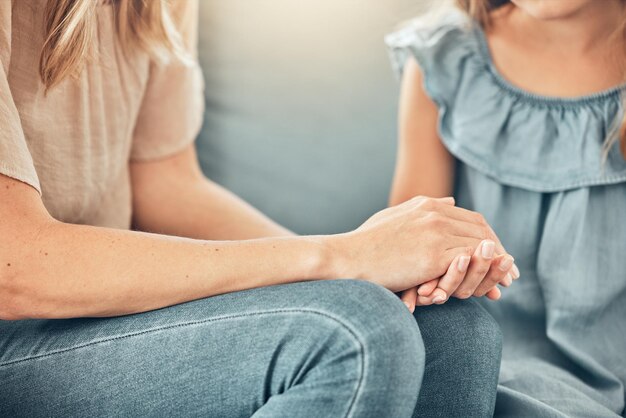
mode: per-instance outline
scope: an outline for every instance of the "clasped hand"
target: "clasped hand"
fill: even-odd
[[[444,275],[417,286],[401,292],[401,299],[410,311],[414,312],[416,306],[426,306],[434,304],[443,304],[451,297],[466,299],[472,297],[486,297],[492,300],[498,300],[501,296],[501,292],[497,285],[508,287],[521,276],[512,256],[508,254],[493,231],[481,216],[478,220],[486,226],[490,238],[482,241],[472,255],[458,255],[453,261]],[[446,202],[453,204],[454,200],[450,199]]]
[[[501,296],[498,284],[507,287],[520,276],[518,268],[482,215],[455,206],[454,198],[437,199],[424,197],[416,197],[406,202],[377,213],[356,230],[343,236],[349,240],[349,245],[339,245],[337,253],[342,255],[342,277],[356,277],[377,283],[395,292],[401,292],[401,298],[412,312],[416,306],[445,303],[450,297],[465,299],[473,296],[497,299]]]

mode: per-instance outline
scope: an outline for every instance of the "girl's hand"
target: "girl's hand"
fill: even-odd
[[[473,295],[479,297],[485,296],[493,301],[501,298],[501,292],[495,285],[499,284],[508,288],[520,275],[512,257],[507,254],[493,256],[492,248],[498,248],[499,243],[484,241],[477,249],[472,257],[466,276],[459,281],[457,287],[450,290],[450,287],[442,286],[442,279],[436,279],[428,282],[414,289],[409,289],[400,296],[412,312],[415,306],[425,306],[433,304],[443,304],[447,299],[447,295],[452,295],[461,299],[465,299]]]
[[[332,238],[330,244],[335,259],[332,268],[334,276],[360,278],[377,283],[395,292],[411,288],[443,276],[445,286],[449,290],[458,285],[459,273],[455,272],[461,260],[465,262],[484,239],[492,238],[493,233],[482,217],[473,212],[454,207],[453,198],[438,199],[418,197],[397,206],[386,209],[376,214],[355,231]]]
[[[453,260],[444,276],[438,279],[431,280],[420,286],[409,289],[402,292],[401,299],[413,314],[416,306],[425,306],[433,304],[442,304],[446,302],[448,298],[462,282],[466,275],[470,263],[471,257],[467,255],[459,255]]]

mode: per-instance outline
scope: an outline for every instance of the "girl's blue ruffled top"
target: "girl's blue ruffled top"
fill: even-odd
[[[480,301],[500,324],[504,335],[503,357],[495,416],[559,417],[564,416],[617,416],[623,414],[626,382],[626,164],[617,142],[610,150],[603,163],[603,144],[621,121],[623,86],[579,98],[546,97],[526,92],[506,80],[493,65],[484,30],[463,13],[454,10],[435,23],[424,18],[386,38],[395,69],[401,74],[408,57],[416,58],[423,74],[425,91],[439,107],[439,134],[448,149],[457,159],[455,189],[458,205],[484,214],[520,268],[522,275],[498,302]]]
[[[435,26],[429,26],[418,20],[415,24],[387,37],[395,70],[400,74],[409,55],[416,58],[424,75],[426,92],[439,106],[441,112],[440,127],[441,138],[453,154],[466,163],[506,184],[536,191],[555,191],[594,185],[626,181],[626,163],[617,146],[612,149],[606,164],[602,163],[603,142],[619,121],[622,86],[591,95],[577,98],[560,98],[539,96],[521,90],[502,77],[493,63],[483,31],[460,12],[454,12],[444,17],[441,23]]]

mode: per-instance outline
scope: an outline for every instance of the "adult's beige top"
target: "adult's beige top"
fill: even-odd
[[[132,161],[160,159],[176,153],[192,143],[200,129],[203,111],[203,81],[195,56],[197,37],[197,0],[176,0],[171,7],[172,17],[192,58],[186,61],[175,59],[166,61],[152,59],[148,53],[125,54],[117,38],[112,5],[101,1],[97,8],[97,23],[94,48],[80,73],[46,92],[38,72],[41,49],[44,41],[43,11],[45,3],[40,0],[1,0],[0,9],[0,173],[28,184],[40,192],[45,206],[53,217],[64,222],[128,229],[131,225],[132,210],[129,166]]]

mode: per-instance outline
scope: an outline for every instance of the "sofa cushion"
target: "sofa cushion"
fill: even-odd
[[[332,233],[353,229],[373,213],[386,205],[395,156],[397,83],[390,68],[382,37],[401,22],[414,16],[426,6],[424,0],[301,0],[202,0],[199,49],[206,82],[206,111],[204,127],[198,140],[200,162],[208,176],[241,196],[279,222],[299,233]]]

